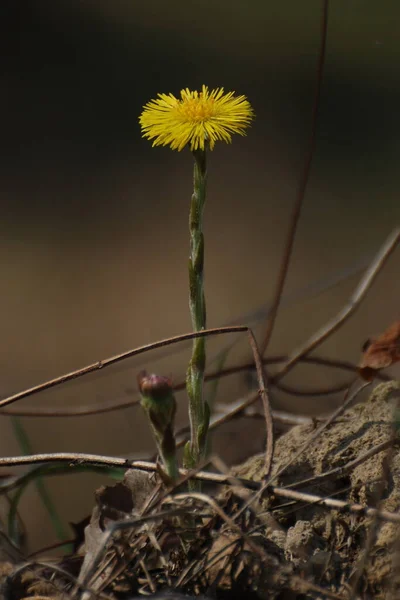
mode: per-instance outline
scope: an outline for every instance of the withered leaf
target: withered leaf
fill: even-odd
[[[373,379],[376,375],[377,371],[389,367],[400,360],[400,320],[395,322],[378,337],[368,340],[363,346],[363,356],[359,365],[359,372],[362,378],[369,381]]]

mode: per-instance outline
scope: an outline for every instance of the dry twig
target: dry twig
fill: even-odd
[[[316,139],[317,125],[318,114],[325,57],[328,20],[329,0],[324,0],[321,18],[321,35],[317,66],[317,72],[313,106],[312,111],[311,131],[302,174],[300,181],[296,199],[291,216],[287,237],[273,300],[270,312],[267,321],[263,340],[261,344],[260,351],[261,355],[264,355],[269,343],[278,311],[292,253],[296,231],[299,220],[309,178],[310,174]]]
[[[308,354],[317,347],[333,333],[339,329],[357,309],[360,305],[377,276],[380,272],[390,256],[398,245],[400,238],[400,228],[396,228],[387,239],[374,260],[363,277],[349,301],[339,312],[339,313],[312,336],[300,347],[294,351],[282,368],[269,380],[274,381],[278,381],[288,373],[298,362],[302,357]]]

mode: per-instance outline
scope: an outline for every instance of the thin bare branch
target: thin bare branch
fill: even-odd
[[[237,417],[248,409],[259,400],[259,394],[253,392],[243,398],[229,404],[216,406],[217,410],[215,414],[211,417],[209,429],[214,431],[224,424]],[[289,425],[298,425],[311,424],[322,421],[325,422],[331,419],[331,415],[321,416],[316,418],[293,414],[280,411],[276,411],[272,410],[271,413],[274,421],[283,423]],[[188,439],[187,435],[188,429],[187,424],[177,432],[177,448],[184,446]],[[338,422],[335,417],[333,422]]]
[[[184,334],[172,337],[136,348],[103,360],[93,363],[82,368],[63,375],[18,393],[8,397],[0,401],[0,406],[2,407],[24,398],[54,387],[67,382],[84,376],[88,374],[108,367],[122,361],[152,350],[199,337],[213,336],[231,333],[247,332],[250,329],[246,326],[233,326],[231,327],[217,328]]]
[[[311,129],[303,170],[300,181],[296,199],[290,219],[289,228],[273,300],[269,316],[267,320],[264,338],[261,344],[260,351],[261,355],[264,355],[270,341],[279,307],[291,257],[297,228],[302,208],[310,175],[316,141],[317,123],[325,58],[328,22],[329,0],[324,0],[321,18],[321,25],[320,44],[317,65],[314,98],[312,110]]]
[[[325,498],[315,494],[304,493],[289,489],[280,488],[275,486],[271,486],[271,491],[275,496],[292,500],[317,504],[326,508],[357,514],[361,516],[376,517],[381,520],[393,523],[400,523],[400,514],[387,511],[380,511],[374,508],[364,506],[360,504],[350,504],[344,501],[331,498]]]
[[[237,416],[247,408],[259,400],[259,393],[258,391],[255,393],[253,392],[238,402],[236,406],[234,406],[230,412],[222,415],[214,415],[210,420],[209,431],[214,430]],[[178,448],[184,446],[188,439],[188,436],[184,436],[178,440],[176,446]],[[184,429],[187,430],[187,425]]]
[[[329,387],[321,388],[311,388],[305,387],[303,388],[291,386],[277,382],[273,385],[278,389],[283,392],[289,395],[297,396],[302,397],[311,397],[331,395],[346,391],[350,387],[354,380],[354,378],[351,379],[339,384],[334,385]]]
[[[317,347],[333,333],[339,329],[343,324],[359,307],[377,276],[398,244],[400,239],[400,228],[396,228],[388,238],[380,250],[375,259],[363,277],[349,301],[339,312],[338,314],[320,329],[303,344],[300,348],[296,349],[285,364],[270,380],[275,382],[280,380],[284,376],[295,366],[302,357],[308,354]]]
[[[266,472],[269,474],[271,472],[274,449],[274,443],[273,422],[268,393],[264,380],[266,376],[263,367],[260,354],[258,349],[256,340],[253,333],[250,329],[248,330],[249,342],[252,349],[257,374],[259,389],[259,394],[261,397],[263,404],[266,426],[266,442],[265,465]]]
[[[129,409],[140,404],[140,399],[133,397],[137,395],[136,389],[134,392],[128,394],[121,399],[112,399],[101,403],[97,403],[93,406],[83,405],[78,407],[64,408],[45,408],[39,407],[35,409],[3,408],[0,409],[0,415],[28,417],[54,417],[58,418],[69,417],[82,417],[111,412],[125,409]],[[358,372],[358,367],[350,362],[314,356],[316,357],[301,357],[298,361],[307,364],[314,364],[320,366],[324,366],[350,372]],[[248,371],[254,368],[254,363],[246,361],[246,363],[239,365],[212,372],[206,375],[206,381],[211,381],[220,377],[225,377],[242,372]],[[266,357],[262,361],[264,365],[276,364],[287,361],[288,357],[284,355]],[[185,381],[180,381],[173,386],[174,391],[181,391],[185,389]],[[298,390],[299,395],[303,391],[305,395],[316,395],[319,390],[311,389],[305,390]],[[377,373],[377,379],[387,382],[390,378],[383,373]],[[20,393],[25,397],[30,394],[28,389]],[[274,377],[272,376],[269,381],[269,385],[275,385]],[[280,388],[283,385],[279,383]]]

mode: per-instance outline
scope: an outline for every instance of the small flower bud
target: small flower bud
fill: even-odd
[[[157,445],[158,451],[164,464],[168,476],[174,481],[178,478],[178,470],[176,458],[176,447],[173,429],[176,410],[176,401],[173,392],[172,383],[170,379],[166,377],[153,374],[148,375],[146,371],[141,371],[137,378],[139,390],[141,397],[141,404],[149,419],[151,426]]]

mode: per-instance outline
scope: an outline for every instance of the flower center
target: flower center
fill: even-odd
[[[191,122],[197,122],[206,121],[214,115],[214,98],[205,98],[201,92],[198,97],[185,99],[180,101],[177,107],[178,114],[186,121]]]

